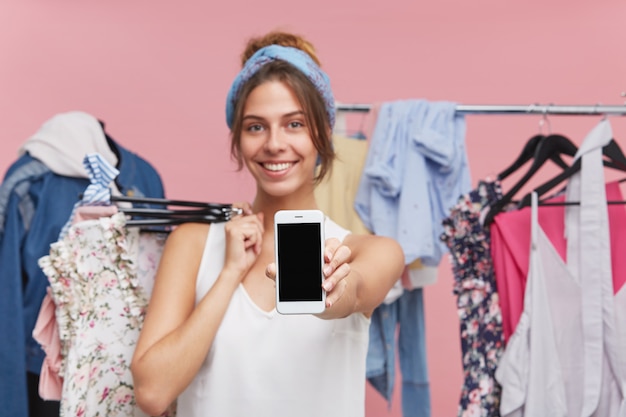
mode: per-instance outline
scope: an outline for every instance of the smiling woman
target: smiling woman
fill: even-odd
[[[321,167],[317,180],[321,179],[326,173],[334,156],[330,139],[330,135],[335,119],[335,104],[328,77],[321,69],[312,45],[302,38],[291,34],[275,32],[269,34],[263,39],[252,39],[242,55],[244,67],[233,83],[227,99],[227,122],[231,130],[231,151],[241,166],[239,151],[244,106],[249,106],[246,99],[255,88],[268,81],[277,81],[288,87],[297,103],[297,111],[302,112],[311,133],[310,137],[320,155]]]
[[[268,81],[255,88],[248,97],[243,113],[242,127],[238,153],[257,183],[257,193],[266,193],[275,197],[283,197],[287,196],[304,201],[312,199],[314,183],[312,176],[316,166],[317,152],[311,139],[305,114],[300,108],[299,103],[292,90],[280,81]]]
[[[274,214],[280,210],[317,210],[314,187],[328,172],[334,156],[330,138],[335,116],[335,106],[328,76],[322,71],[312,45],[297,35],[275,32],[250,41],[243,55],[244,67],[234,80],[227,99],[226,117],[231,133],[231,153],[241,169],[245,166],[256,182],[256,196],[251,204],[241,203],[243,214],[226,223],[182,225],[169,236],[161,260],[143,328],[132,363],[136,399],[140,407],[151,415],[158,415],[178,398],[178,416],[338,416],[364,417],[365,413],[365,366],[371,313],[381,302],[402,272],[405,261],[400,246],[390,238],[368,235],[353,235],[326,217],[324,223],[324,273],[325,309],[321,314],[281,315],[276,309],[274,250]]]

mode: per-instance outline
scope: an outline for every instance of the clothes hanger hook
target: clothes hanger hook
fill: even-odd
[[[552,134],[551,123],[548,117],[548,111],[550,107],[553,104],[549,104],[545,106],[544,106],[542,110],[542,116],[539,122],[539,133],[543,135],[543,130],[544,124],[547,128],[547,133],[548,135]]]

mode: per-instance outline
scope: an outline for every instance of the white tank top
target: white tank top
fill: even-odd
[[[178,399],[177,417],[251,417],[274,417],[365,416],[365,370],[370,320],[359,312],[343,319],[323,320],[311,315],[281,315],[274,309],[269,313],[257,307],[241,283],[235,291],[208,355],[195,378]],[[196,286],[196,304],[207,293],[223,267],[225,248],[224,223],[216,223],[211,225],[200,266]],[[335,237],[342,240],[349,232],[326,218],[325,227],[326,238]]]

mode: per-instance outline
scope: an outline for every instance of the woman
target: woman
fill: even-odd
[[[327,75],[320,69],[312,44],[298,36],[286,33],[270,33],[264,37],[250,40],[242,57],[244,67],[233,83],[227,101],[227,122],[231,130],[231,150],[241,169],[245,165],[256,181],[257,191],[252,204],[242,204],[243,214],[226,223],[182,225],[170,234],[163,253],[149,307],[132,363],[136,399],[140,407],[151,415],[158,415],[178,398],[178,416],[364,416],[365,362],[368,340],[369,316],[401,274],[404,263],[402,251],[395,241],[382,237],[350,234],[327,218],[326,225],[324,288],[327,293],[325,311],[318,315],[284,316],[276,313],[273,216],[279,209],[317,209],[314,193],[315,184],[327,173],[334,156],[331,144],[331,133],[334,121],[334,102]]]

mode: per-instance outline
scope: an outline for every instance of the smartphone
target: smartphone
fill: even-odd
[[[324,312],[326,294],[322,287],[324,277],[323,273],[324,257],[324,214],[319,210],[282,210],[277,212],[274,217],[276,277],[276,310],[282,314],[312,314]]]

